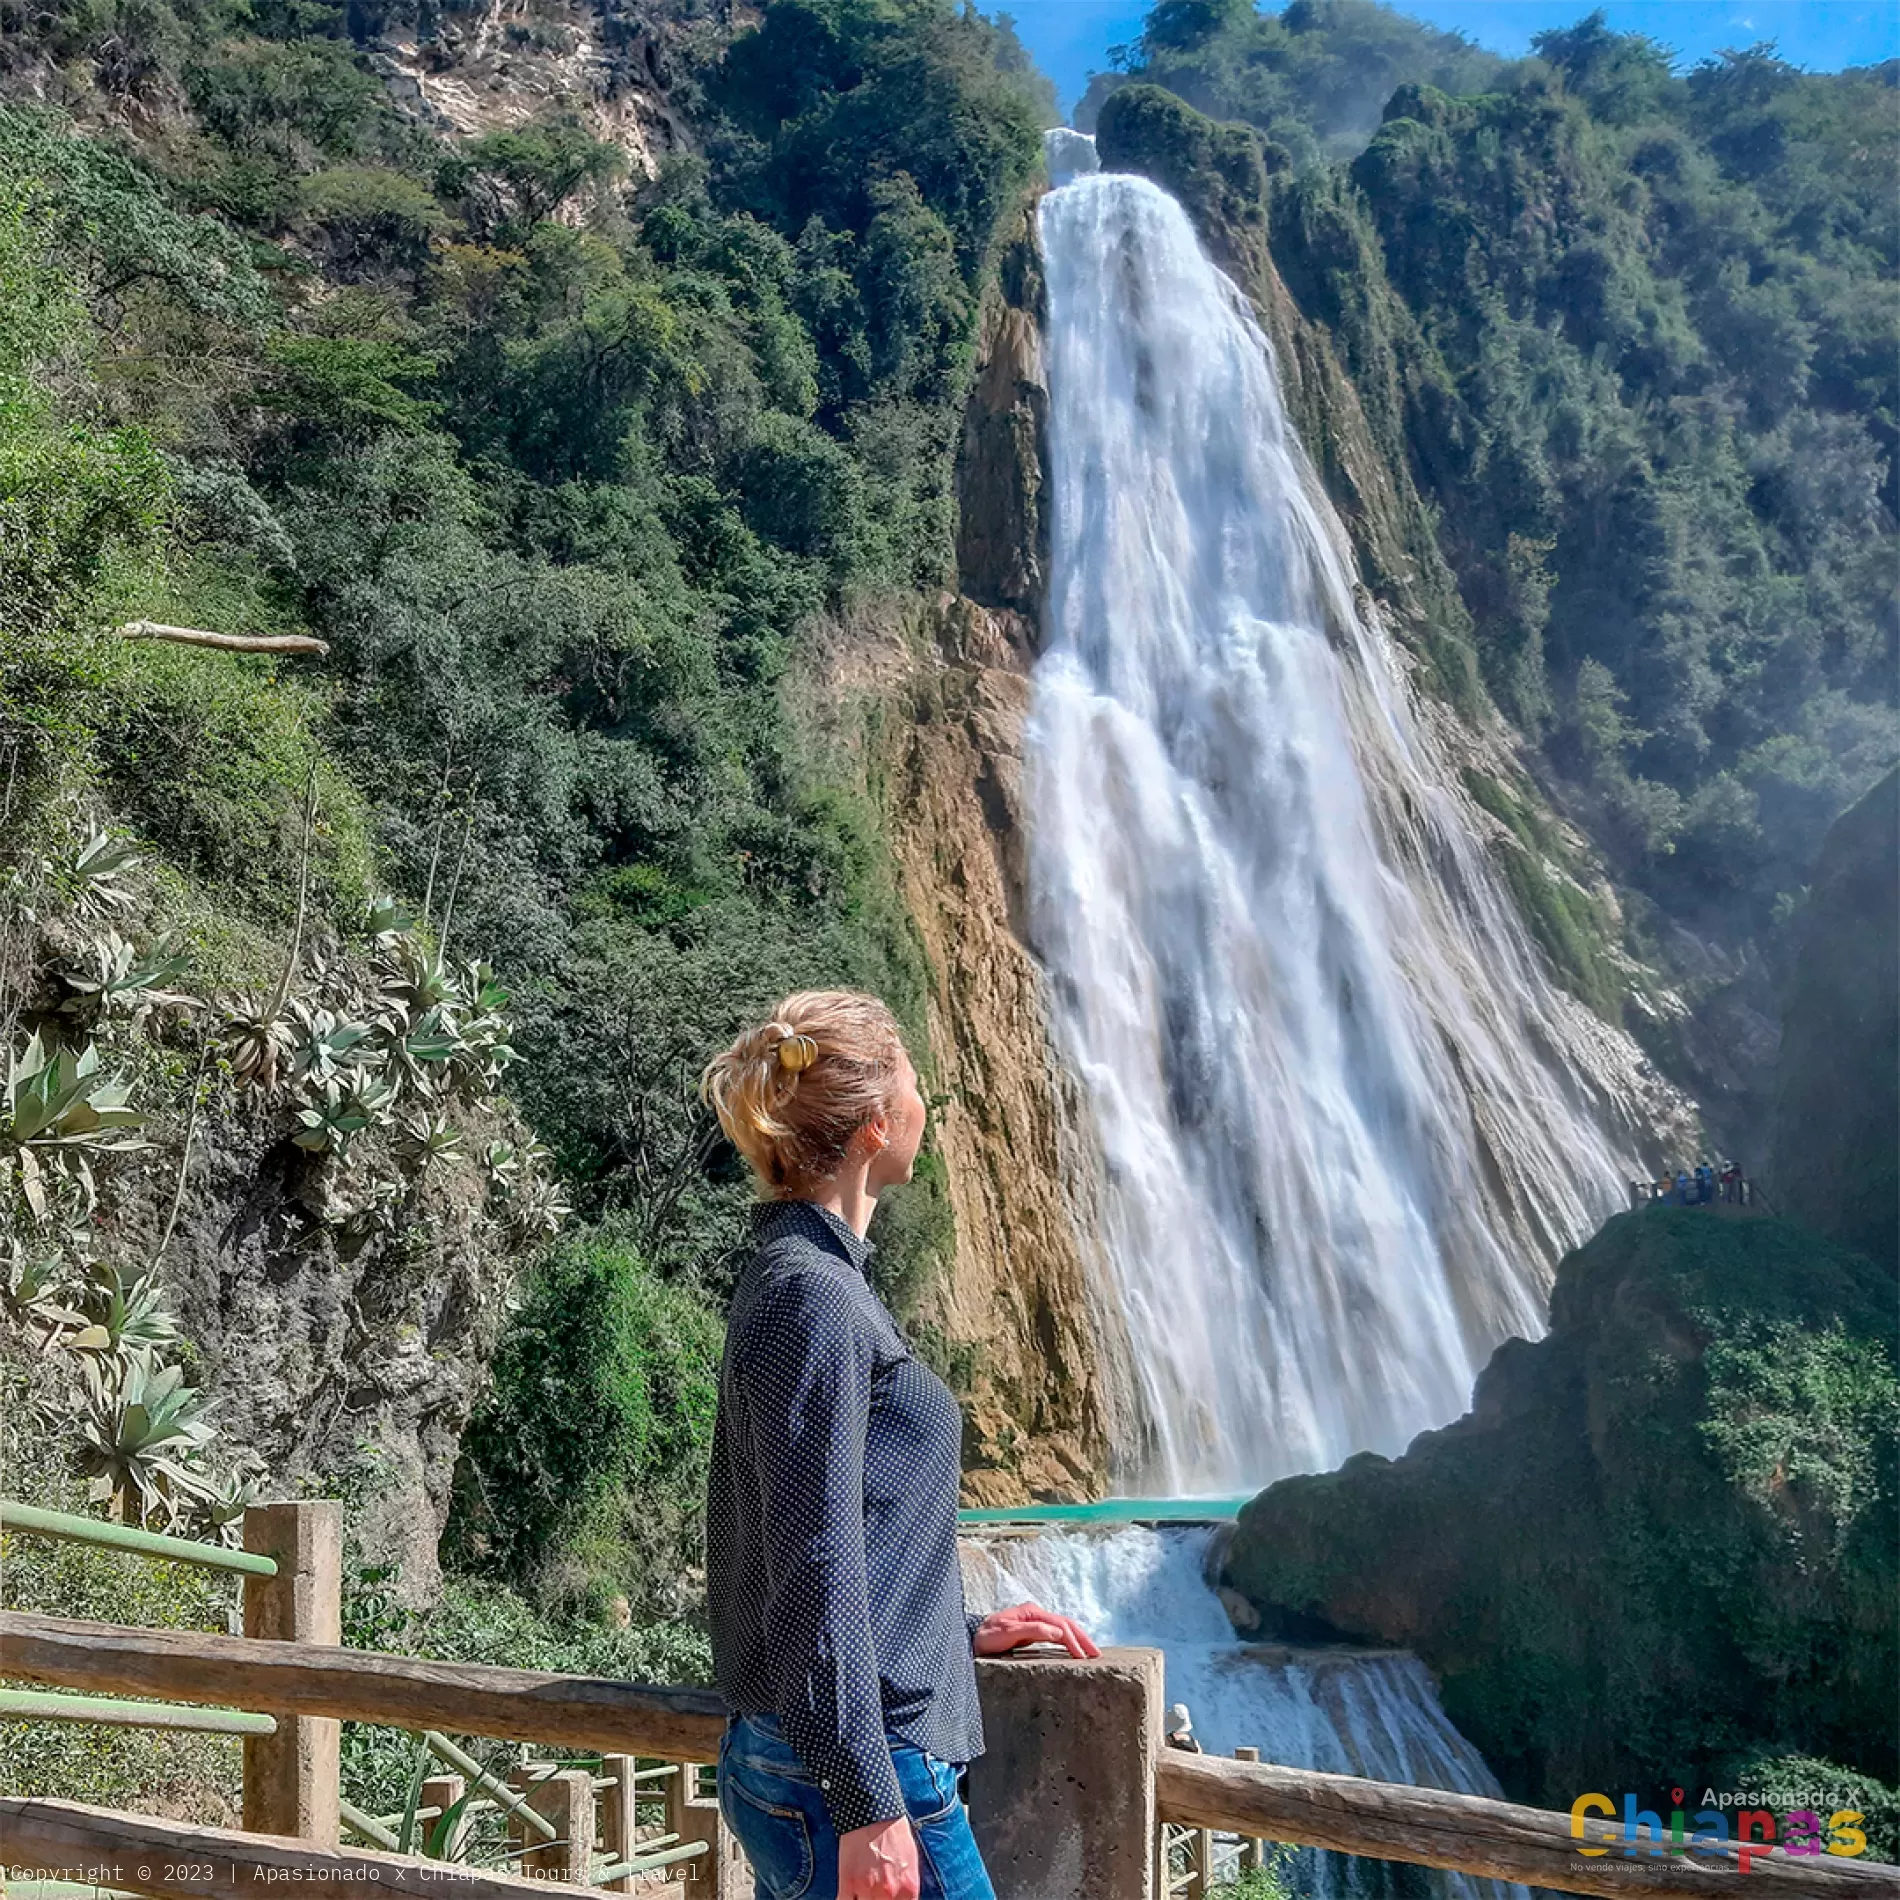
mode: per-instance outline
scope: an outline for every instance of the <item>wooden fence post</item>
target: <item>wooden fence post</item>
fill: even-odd
[[[682,1846],[694,1841],[706,1841],[706,1852],[677,1864],[672,1871],[681,1881],[685,1900],[751,1900],[750,1870],[736,1837],[726,1828],[715,1789],[700,1794],[701,1768],[695,1763],[681,1763],[679,1774],[666,1780],[664,1831],[677,1834]]]
[[[1264,1869],[1265,1864],[1264,1843],[1258,1838],[1241,1836],[1239,1867],[1243,1873]],[[1259,1762],[1260,1752],[1256,1746],[1239,1746],[1234,1751],[1236,1759],[1251,1762]]]
[[[592,1771],[583,1767],[549,1771],[537,1764],[518,1764],[509,1774],[509,1785],[527,1797],[529,1805],[556,1826],[556,1839],[532,1846],[519,1860],[520,1871],[583,1886],[593,1885],[595,1815]],[[524,1824],[511,1817],[510,1834],[519,1846]]]
[[[1096,1661],[1021,1655],[982,1660],[976,1665],[987,1751],[968,1770],[971,1824],[997,1889],[1011,1900],[1154,1900],[1158,1852],[1154,1777],[1161,1744],[1162,1653],[1152,1649],[1109,1649]]]
[[[426,1777],[421,1783],[418,1806],[424,1809],[436,1807],[440,1814],[418,1824],[417,1848],[430,1841],[451,1808],[464,1797],[467,1786],[465,1778],[457,1773]],[[436,1851],[439,1858],[455,1860],[468,1833],[469,1817],[465,1809],[452,1829],[444,1832]]]
[[[272,1557],[278,1566],[275,1577],[245,1576],[242,1631],[248,1637],[338,1646],[341,1641],[342,1514],[337,1500],[296,1500],[252,1504],[243,1514],[244,1549]],[[334,1718],[278,1715],[275,1734],[244,1739],[243,1825],[246,1832],[293,1836],[319,1846],[336,1847],[339,1836],[340,1722]]]
[[[611,1778],[613,1785],[598,1790],[602,1858],[611,1866],[634,1856],[637,1812],[633,1776],[637,1765],[636,1758],[629,1755],[602,1755],[601,1779]],[[633,1892],[635,1876],[624,1875],[600,1884],[608,1891]]]

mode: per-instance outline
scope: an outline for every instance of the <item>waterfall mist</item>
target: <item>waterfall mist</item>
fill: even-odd
[[[1443,1714],[1430,1674],[1416,1656],[1401,1651],[1239,1644],[1205,1578],[1213,1532],[1206,1526],[1180,1529],[1046,1530],[1037,1535],[966,1539],[963,1552],[966,1603],[984,1613],[1027,1599],[1061,1607],[1102,1643],[1164,1648],[1167,1700],[1187,1704],[1201,1746],[1220,1755],[1250,1744],[1268,1761],[1499,1798],[1500,1787],[1481,1757]],[[1304,1849],[1289,1872],[1291,1890],[1318,1900],[1378,1900],[1417,1888],[1418,1870]],[[1464,1875],[1433,1873],[1428,1887],[1443,1900],[1525,1900],[1526,1889]]]
[[[1476,817],[1429,715],[1414,707],[1397,649],[1356,601],[1348,547],[1284,414],[1269,344],[1237,289],[1207,260],[1181,207],[1145,179],[1087,172],[1065,147],[1063,184],[1038,212],[1048,291],[1051,586],[1028,735],[1030,933],[1047,975],[1056,1038],[1089,1103],[1103,1166],[1103,1240],[1133,1372],[1117,1429],[1123,1489],[1172,1496],[1241,1490],[1369,1448],[1387,1453],[1464,1411],[1476,1369],[1507,1334],[1539,1335],[1553,1260],[1624,1200],[1634,1161],[1633,1047],[1547,981],[1479,840]]]

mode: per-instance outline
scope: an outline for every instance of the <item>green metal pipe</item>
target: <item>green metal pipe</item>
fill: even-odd
[[[387,1851],[398,1852],[398,1837],[376,1818],[365,1813],[346,1800],[340,1798],[338,1806],[339,1816],[343,1823],[360,1837]]]
[[[269,1714],[156,1702],[122,1700],[30,1690],[0,1689],[0,1719],[82,1722],[114,1726],[246,1735],[271,1735],[277,1732],[277,1719]]]
[[[533,1809],[525,1799],[438,1731],[427,1730],[424,1739],[430,1750],[474,1784],[488,1791],[500,1807],[519,1818],[548,1842],[559,1838],[558,1830],[550,1820]]]
[[[648,1871],[689,1859],[706,1852],[707,1842],[699,1840],[655,1854],[608,1867],[593,1877],[596,1885],[635,1873]]]
[[[279,1568],[273,1558],[96,1519],[43,1508],[0,1498],[0,1528],[58,1538],[150,1556],[170,1558],[212,1568],[266,1577],[275,1577]]]

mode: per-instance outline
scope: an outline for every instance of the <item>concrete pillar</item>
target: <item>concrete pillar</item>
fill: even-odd
[[[595,1811],[592,1769],[558,1769],[548,1773],[540,1764],[519,1764],[509,1772],[509,1787],[527,1796],[529,1805],[555,1825],[557,1838],[549,1842],[529,1833],[524,1824],[511,1816],[510,1834],[528,1848],[518,1861],[518,1871],[583,1886],[593,1885]]]
[[[245,1576],[243,1596],[243,1634],[248,1637],[331,1645],[341,1644],[342,1513],[337,1500],[298,1500],[253,1504],[243,1513],[244,1549],[274,1558],[278,1567],[275,1577]],[[275,1734],[244,1738],[243,1827],[248,1832],[293,1836],[317,1846],[336,1847],[339,1836],[340,1722],[331,1718],[278,1715]]]
[[[968,1771],[971,1823],[1000,1900],[1153,1900],[1158,1849],[1153,1775],[1161,1742],[1162,1654],[1154,1649],[1108,1649],[1099,1660],[1081,1661],[1040,1651],[977,1661],[987,1751]]]
[[[664,1832],[678,1833],[680,1847],[700,1839],[707,1843],[706,1853],[678,1863],[669,1871],[681,1881],[684,1900],[751,1900],[753,1889],[750,1870],[741,1846],[724,1824],[710,1768],[704,1771],[706,1788],[701,1789],[702,1770],[696,1763],[681,1764],[680,1774],[663,1782],[665,1793]]]

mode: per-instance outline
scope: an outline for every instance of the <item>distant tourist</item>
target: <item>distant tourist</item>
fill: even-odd
[[[1705,1204],[1713,1201],[1713,1171],[1709,1163],[1705,1161],[1697,1165],[1695,1173],[1695,1185],[1696,1199],[1699,1204]]]
[[[1690,1204],[1690,1178],[1686,1170],[1678,1170],[1675,1182],[1675,1204],[1686,1206]]]
[[[1168,1709],[1165,1722],[1165,1736],[1167,1746],[1186,1752],[1198,1754],[1205,1752],[1193,1732],[1189,1711],[1184,1703],[1176,1703]]]
[[[932,1900],[996,1900],[957,1790],[959,1767],[984,1750],[973,1659],[1044,1642],[1088,1658],[1099,1649],[1072,1621],[1028,1602],[981,1617],[965,1613],[956,1545],[962,1421],[954,1395],[908,1346],[866,1273],[873,1249],[863,1238],[881,1192],[910,1178],[927,1119],[914,1068],[887,1006],[860,992],[794,993],[708,1066],[702,1085],[724,1131],[752,1167],[761,1199],[731,1302],[717,1401],[707,1512],[707,1580],[714,1673],[729,1711],[716,1768],[722,1806],[752,1864],[762,1900],[918,1900],[926,1868]]]

